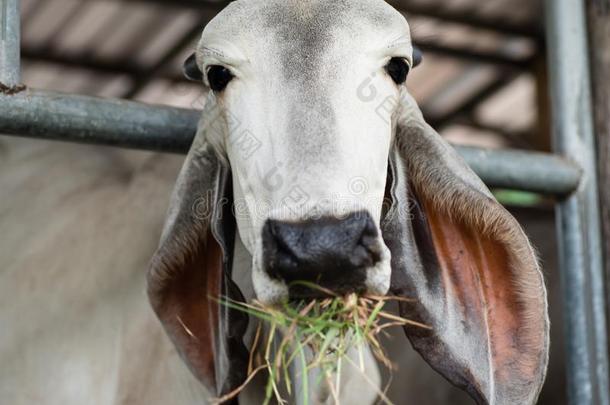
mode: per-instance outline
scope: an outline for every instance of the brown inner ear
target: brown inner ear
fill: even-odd
[[[222,250],[210,232],[207,236],[205,245],[197,248],[198,252],[188,255],[185,262],[166,288],[164,298],[162,319],[166,328],[180,351],[182,356],[196,376],[211,387],[218,386],[215,380],[216,370],[215,355],[219,330],[219,304],[217,300],[222,296],[223,265],[222,258]]]
[[[384,226],[384,238],[392,252],[392,293],[414,299],[413,305],[400,304],[400,312],[405,317],[421,321],[432,327],[431,331],[406,327],[405,332],[414,347],[431,366],[454,384],[468,391],[479,404],[534,404],[544,380],[548,358],[548,324],[546,296],[542,275],[533,249],[519,224],[494,198],[486,187],[457,155],[423,119],[410,95],[405,91],[402,96],[406,105],[398,119],[395,150],[389,161],[393,176],[392,189],[393,204]],[[410,214],[406,219],[401,213]]]
[[[519,341],[519,319],[523,319],[517,296],[516,286],[512,279],[509,256],[504,245],[488,236],[482,235],[471,227],[453,220],[437,212],[429,202],[423,202],[428,219],[431,236],[441,270],[441,279],[447,299],[453,301],[454,309],[460,310],[464,318],[480,324],[480,331],[489,333],[489,342],[496,378],[502,380],[510,379],[512,366],[521,355]],[[535,370],[529,368],[528,372],[533,378]]]

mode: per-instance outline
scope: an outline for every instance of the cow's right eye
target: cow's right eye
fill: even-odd
[[[223,91],[234,77],[234,76],[229,69],[223,66],[217,65],[213,65],[208,69],[207,76],[210,87],[213,91],[218,92]]]

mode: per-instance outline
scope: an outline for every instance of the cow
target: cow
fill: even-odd
[[[330,263],[348,261],[353,253],[342,248],[361,230],[368,243],[355,246],[373,266],[327,266],[339,272],[324,280],[328,288],[413,297],[417,306],[401,308],[402,315],[432,325],[432,332],[405,329],[415,352],[398,332],[387,348],[400,365],[392,390],[394,403],[470,403],[431,369],[469,393],[479,403],[534,403],[544,378],[548,351],[548,327],[545,292],[535,255],[520,226],[445,142],[425,123],[403,80],[417,62],[405,20],[382,1],[268,1],[238,0],[207,26],[197,53],[185,66],[186,73],[211,88],[196,140],[180,175],[159,247],[147,274],[149,297],[167,335],[146,303],[143,270],[154,251],[169,188],[181,163],[179,157],[27,140],[5,140],[0,144],[2,225],[0,303],[0,402],[14,404],[202,404],[240,384],[248,346],[236,338],[246,327],[243,317],[205,300],[217,293],[239,298],[278,302],[291,294],[285,266],[277,265],[275,277],[268,273],[272,259],[283,263],[278,238],[297,226],[319,236],[320,228],[339,241],[336,249],[313,253],[307,250],[315,240],[289,246],[307,263],[305,274],[320,273],[316,256],[339,255]],[[352,374],[353,383],[344,385],[343,403],[368,403],[375,393]],[[239,401],[257,403],[257,380]],[[232,55],[247,56],[239,70]],[[345,284],[343,271],[360,275]],[[339,231],[349,221],[354,228]],[[433,367],[426,369],[420,356]]]
[[[233,391],[246,379],[248,349],[244,339],[248,329],[248,316],[220,304],[218,296],[237,301],[254,298],[268,306],[312,295],[295,285],[296,281],[313,282],[337,294],[359,293],[413,298],[415,304],[400,303],[399,314],[430,326],[431,331],[409,326],[403,328],[415,350],[437,371],[480,404],[531,404],[536,401],[544,380],[548,358],[549,327],[545,286],[536,256],[523,230],[450,146],[426,122],[404,83],[420,58],[411,41],[409,25],[401,14],[381,0],[322,1],[318,0],[240,0],[232,3],[206,26],[195,53],[185,63],[186,76],[204,83],[210,90],[199,128],[178,180],[159,247],[152,260],[147,276],[149,300],[176,348],[195,376],[219,397]],[[322,404],[331,401],[323,386],[312,386],[309,397]],[[236,238],[241,240],[251,261],[233,262]],[[236,280],[247,272],[254,296],[245,297]],[[358,404],[374,403],[377,391],[358,393]],[[342,403],[354,393],[347,382],[339,394]],[[370,371],[376,368],[369,354]]]

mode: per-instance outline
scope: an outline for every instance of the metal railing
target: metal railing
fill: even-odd
[[[112,100],[42,91],[26,90],[14,95],[0,95],[0,133],[40,138],[176,153],[186,153],[190,147],[200,116],[199,111],[167,107],[154,106],[123,100]],[[549,154],[517,151],[494,151],[475,148],[457,147],[462,155],[484,181],[490,186],[524,190],[548,194],[565,195],[574,191],[580,182],[581,172],[577,165],[563,158]]]
[[[602,250],[595,161],[595,145],[593,136],[588,56],[584,5],[582,0],[546,0],[547,18],[547,37],[551,78],[555,149],[558,155],[510,150],[496,151],[459,147],[458,151],[489,186],[536,192],[558,196],[557,221],[564,309],[569,402],[578,405],[598,404],[609,405],[606,313],[601,254]],[[199,111],[153,106],[122,100],[114,100],[25,89],[20,86],[19,24],[19,0],[0,0],[0,133],[21,136],[177,153],[185,153],[190,147],[199,118]]]
[[[602,244],[596,162],[596,148],[594,139],[590,73],[585,2],[581,0],[546,0],[548,58],[553,116],[553,135],[555,151],[577,163],[583,170],[582,180],[576,192],[559,202],[557,206],[557,228],[559,244],[566,340],[566,359],[568,371],[568,392],[570,404],[609,404],[608,382],[608,358],[605,293],[602,258]]]
[[[0,0],[0,82],[9,88],[19,85],[20,81],[20,29],[19,0]]]

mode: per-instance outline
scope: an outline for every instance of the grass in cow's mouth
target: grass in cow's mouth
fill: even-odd
[[[288,303],[272,307],[256,302],[249,304],[228,300],[221,301],[228,307],[243,312],[260,321],[253,342],[248,370],[248,377],[244,384],[232,392],[216,400],[217,405],[237,397],[252,379],[260,372],[267,370],[268,378],[266,388],[265,405],[274,398],[280,405],[288,402],[282,398],[282,390],[292,396],[294,388],[289,371],[290,366],[298,366],[303,370],[317,369],[321,371],[319,381],[309,381],[308,372],[298,376],[302,392],[294,394],[303,396],[303,403],[309,403],[308,388],[310,384],[319,384],[324,380],[337,405],[340,382],[341,369],[346,362],[362,371],[363,376],[378,392],[380,399],[387,404],[391,403],[383,392],[369,380],[364,371],[363,345],[368,345],[376,359],[390,369],[394,368],[379,341],[379,337],[389,327],[409,325],[429,329],[428,326],[399,317],[384,310],[385,304],[391,301],[412,301],[404,298],[349,295],[339,296],[319,286],[306,284],[308,288],[320,290],[328,298]],[[358,352],[357,360],[353,360],[346,355],[350,349]],[[277,332],[281,332],[281,338],[274,342]],[[314,355],[307,359],[306,349]]]

